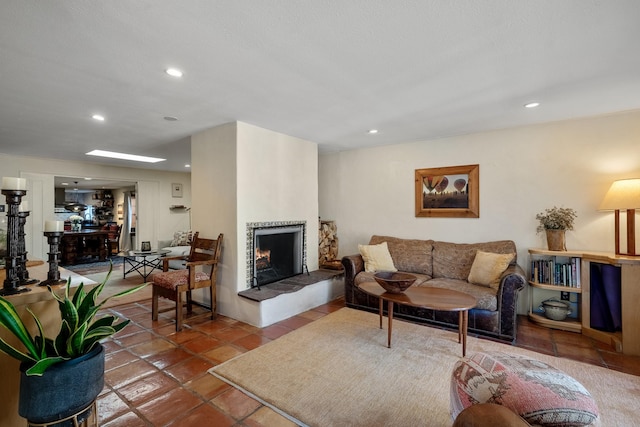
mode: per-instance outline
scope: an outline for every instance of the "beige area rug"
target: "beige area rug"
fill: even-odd
[[[392,348],[386,348],[387,330],[378,328],[378,315],[348,308],[344,308],[276,340],[215,367],[208,371],[251,395],[301,425],[320,426],[450,426],[452,422],[449,407],[450,373],[461,356],[461,347],[457,342],[457,333],[394,320]],[[640,425],[640,377],[568,360],[540,354],[507,345],[469,337],[468,354],[479,351],[500,351],[528,356],[548,363],[576,378],[590,391],[598,403],[601,414],[598,426],[627,426]]]
[[[118,270],[114,269],[107,283],[98,299],[99,301],[123,291],[144,283],[141,276],[136,273],[129,274],[123,279],[122,266]],[[150,284],[144,288],[132,294],[112,299],[106,302],[103,308],[107,308],[129,303],[151,299],[152,289]],[[101,282],[105,279],[107,272],[86,275],[87,279],[97,282]]]

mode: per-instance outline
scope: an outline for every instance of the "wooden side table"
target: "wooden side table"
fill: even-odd
[[[393,307],[394,303],[441,311],[459,311],[458,343],[462,343],[462,355],[466,356],[466,343],[468,324],[468,311],[476,306],[477,302],[476,298],[465,293],[444,288],[411,286],[402,293],[398,294],[386,292],[377,282],[364,282],[357,286],[364,292],[379,298],[379,306],[380,328],[382,330],[383,306],[383,301],[387,301],[388,319],[388,347],[391,347],[393,312]]]

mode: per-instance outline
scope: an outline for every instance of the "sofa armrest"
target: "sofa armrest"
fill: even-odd
[[[341,261],[344,268],[345,285],[353,286],[355,277],[359,272],[364,271],[364,260],[360,254],[344,256]]]
[[[157,248],[163,248],[170,247],[172,240],[158,240],[157,244]]]
[[[524,270],[520,266],[516,264],[517,265],[510,265],[502,274],[500,278],[502,282],[506,280],[513,281],[517,287],[518,282],[520,284],[519,288],[522,288],[527,282],[526,276]]]
[[[518,265],[510,265],[502,275],[497,295],[497,309],[500,314],[500,331],[501,335],[511,337],[515,341],[516,333],[517,311],[517,302],[519,293],[525,286],[527,282],[526,276],[524,270]]]

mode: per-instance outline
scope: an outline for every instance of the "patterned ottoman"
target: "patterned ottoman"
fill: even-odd
[[[452,373],[450,403],[453,420],[465,408],[478,403],[495,403],[505,406],[521,416],[530,424],[544,426],[585,426],[593,423],[599,415],[597,404],[587,390],[576,380],[559,370],[542,362],[524,357],[497,352],[478,353],[457,362]]]

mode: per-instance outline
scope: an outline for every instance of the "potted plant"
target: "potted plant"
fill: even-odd
[[[129,289],[98,302],[97,298],[108,281],[112,271],[112,265],[104,281],[87,292],[82,282],[72,296],[70,278],[61,297],[48,285],[49,291],[58,303],[61,319],[61,327],[56,337],[45,337],[41,320],[27,308],[37,327],[37,335],[32,335],[10,301],[0,296],[0,324],[16,337],[24,348],[17,348],[0,339],[0,350],[21,362],[19,414],[30,422],[47,424],[59,421],[56,426],[74,425],[69,417],[82,411],[86,418],[90,413],[90,406],[104,386],[104,348],[99,342],[121,330],[131,321],[125,320],[118,323],[119,318],[109,315],[96,319],[97,312],[109,299],[131,294],[143,288],[147,283]]]
[[[537,232],[545,231],[547,239],[548,249],[556,251],[566,251],[565,234],[565,230],[572,230],[577,214],[575,210],[570,208],[559,208],[554,206],[553,208],[549,208],[542,212],[537,214],[536,218],[539,222]]]

